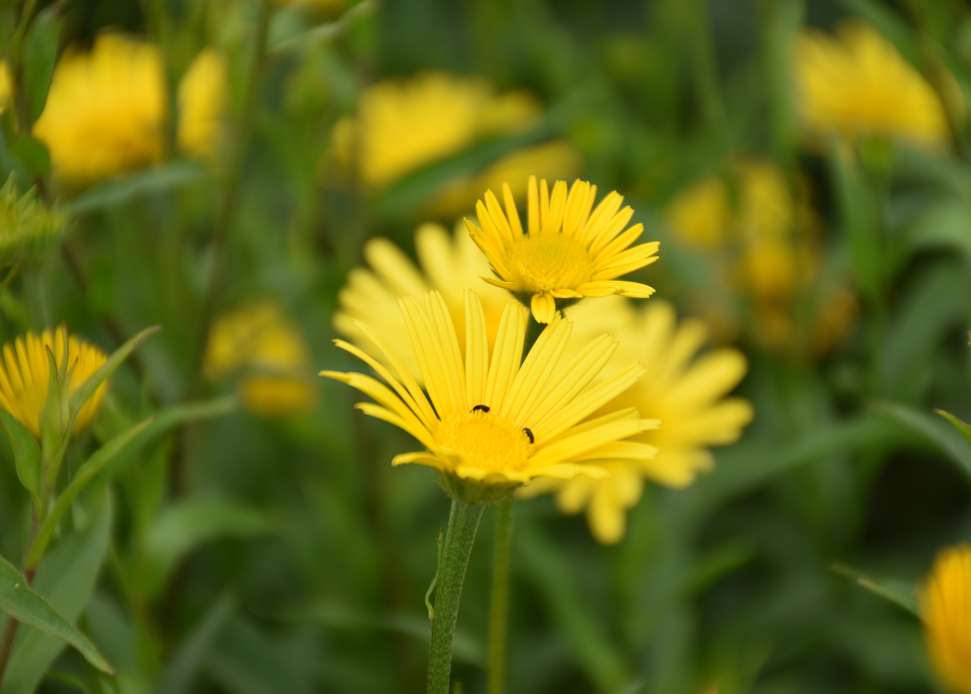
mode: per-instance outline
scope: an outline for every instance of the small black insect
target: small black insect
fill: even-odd
[[[483,404],[477,404],[472,408],[472,412],[481,412],[486,413],[490,412],[490,406]]]
[[[524,427],[523,432],[529,440],[530,444],[533,444],[535,440],[532,432],[528,427]]]

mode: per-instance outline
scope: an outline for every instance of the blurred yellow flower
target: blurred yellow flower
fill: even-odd
[[[718,281],[738,292],[750,302],[754,338],[768,349],[799,350],[808,345],[818,352],[827,350],[849,330],[855,314],[855,302],[851,293],[843,286],[828,288],[819,296],[815,285],[821,263],[817,234],[817,220],[808,202],[808,195],[801,180],[790,186],[782,172],[772,164],[757,160],[744,160],[732,167],[726,177],[707,177],[690,186],[670,203],[665,213],[666,224],[683,243],[707,256],[719,270]],[[726,334],[735,333],[740,316],[731,317],[736,308],[721,301],[717,318]],[[794,316],[800,306],[809,303],[808,335],[801,334]]]
[[[462,150],[487,137],[525,132],[535,125],[542,113],[538,104],[525,93],[515,92],[499,95],[483,80],[431,73],[398,82],[386,81],[372,86],[361,96],[356,115],[341,119],[334,128],[333,139],[336,159],[343,168],[353,170],[368,190],[379,190],[407,174]],[[573,175],[579,167],[578,154],[564,142],[553,142],[526,147],[500,159],[470,178],[453,179],[438,194],[430,207],[437,215],[460,214],[489,185],[497,181],[510,181],[515,195],[524,196],[528,174],[535,173],[553,178]]]
[[[927,644],[932,664],[942,683],[951,691],[961,694],[971,694],[971,544],[964,544],[945,550],[939,554],[921,596],[921,606]]]
[[[486,256],[497,278],[487,278],[488,282],[513,292],[529,296],[532,315],[540,323],[551,323],[556,313],[556,301],[617,294],[637,298],[649,298],[655,290],[646,284],[616,279],[656,262],[659,245],[657,241],[633,245],[644,231],[641,223],[627,227],[633,215],[632,207],[621,207],[624,198],[616,192],[609,193],[594,209],[597,187],[579,179],[568,188],[565,181],[555,181],[551,191],[546,181],[530,177],[528,192],[527,229],[523,229],[509,185],[503,185],[504,211],[491,189],[476,204],[477,223],[467,219],[466,226],[473,239]]]
[[[64,325],[52,330],[48,329],[40,334],[28,333],[3,346],[0,364],[0,406],[36,435],[40,436],[41,417],[48,397],[52,374],[50,368],[49,351],[53,354],[56,367],[67,372],[67,393],[71,396],[105,361],[106,357],[100,349],[68,333]],[[104,381],[79,411],[74,421],[73,430],[76,434],[86,427],[98,411],[108,384]]]
[[[360,373],[325,371],[320,374],[352,386],[376,401],[357,404],[364,413],[398,426],[424,445],[424,450],[395,456],[393,464],[417,463],[429,466],[449,475],[490,485],[515,486],[537,477],[573,478],[578,475],[603,475],[601,470],[590,462],[608,462],[620,457],[640,460],[652,458],[655,452],[652,446],[627,440],[658,423],[641,418],[634,409],[616,409],[594,419],[590,416],[632,385],[643,375],[643,369],[633,363],[605,378],[598,378],[618,345],[607,334],[583,341],[567,353],[574,327],[572,321],[559,318],[546,327],[523,360],[528,314],[513,298],[507,302],[493,348],[488,342],[482,304],[475,292],[466,292],[464,354],[443,297],[437,292],[401,300],[408,335],[421,369],[423,388],[394,357],[394,350],[372,333],[367,338],[378,347],[372,355],[340,339],[334,343],[371,367],[382,381]]]
[[[0,113],[3,112],[10,98],[11,92],[11,78],[8,66],[5,62],[0,61]]]
[[[804,32],[796,44],[795,69],[801,111],[806,127],[816,135],[836,135],[852,140],[873,135],[907,140],[915,144],[932,147],[946,147],[950,137],[944,106],[939,95],[915,67],[911,65],[888,40],[871,27],[861,22],[850,22],[841,26],[835,37],[811,30]]]
[[[608,409],[633,407],[643,416],[659,420],[660,426],[634,437],[634,441],[656,447],[658,452],[654,459],[619,459],[603,466],[609,474],[600,478],[578,478],[564,482],[542,481],[523,490],[526,496],[553,490],[560,510],[572,513],[585,509],[592,534],[602,543],[619,542],[625,531],[625,512],[641,498],[644,478],[673,488],[689,485],[700,471],[710,469],[713,459],[707,447],[734,442],[754,415],[751,405],[746,400],[726,396],[743,378],[747,365],[740,351],[723,347],[696,357],[707,335],[707,328],[697,320],[677,321],[673,307],[657,299],[638,310],[627,300],[614,296],[599,303],[582,303],[567,310],[567,316],[573,319],[583,335],[610,333],[621,344],[617,354],[620,363],[639,362],[647,375],[607,404]]]
[[[203,370],[208,379],[217,380],[237,373],[240,377],[240,396],[244,406],[256,414],[263,416],[282,416],[308,409],[314,402],[314,389],[307,379],[310,361],[308,348],[296,326],[292,324],[277,304],[264,300],[247,304],[218,318],[212,327]]]
[[[211,48],[201,52],[187,70],[179,85],[178,102],[180,113],[178,140],[180,148],[185,152],[200,157],[212,157],[217,153],[222,129],[222,119],[226,107],[227,69],[223,57]]]
[[[442,295],[459,336],[460,344],[464,345],[465,292],[471,289],[477,293],[482,303],[488,340],[491,346],[497,332],[501,316],[509,297],[509,293],[482,281],[489,273],[488,262],[463,229],[457,228],[452,235],[439,225],[425,223],[414,235],[419,267],[390,241],[381,238],[367,241],[363,253],[369,267],[353,269],[338,297],[340,306],[333,320],[336,330],[367,350],[372,350],[376,347],[368,341],[367,332],[376,333],[382,343],[394,349],[398,358],[411,365],[413,376],[421,375],[408,341],[400,338],[406,333],[404,319],[399,304],[400,298],[421,296],[434,289]]]
[[[45,108],[34,127],[34,134],[48,146],[56,176],[71,183],[83,184],[156,163],[163,155],[163,132],[167,115],[162,59],[155,45],[108,33],[99,36],[90,52],[68,51],[57,64]],[[188,70],[179,90],[179,107],[183,111],[179,129],[179,142],[190,154],[210,153],[217,130],[216,124],[222,111],[225,77],[221,59],[210,51],[204,51]]]

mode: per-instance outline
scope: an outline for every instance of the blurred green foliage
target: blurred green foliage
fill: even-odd
[[[171,434],[151,437],[108,467],[64,521],[33,586],[63,617],[78,623],[118,673],[110,679],[41,630],[22,628],[3,692],[149,692],[413,692],[422,690],[428,633],[423,596],[435,569],[435,538],[447,514],[447,501],[427,469],[389,469],[404,436],[353,411],[348,391],[323,383],[313,412],[270,421],[234,409],[226,387],[201,379],[202,351],[213,314],[253,297],[275,296],[297,321],[313,350],[313,368],[340,368],[344,358],[329,345],[337,293],[369,236],[389,236],[408,250],[429,198],[444,182],[473,172],[524,143],[564,136],[583,154],[583,177],[625,194],[662,248],[662,261],[649,272],[659,294],[675,300],[711,286],[707,266],[664,226],[662,210],[684,185],[743,156],[759,155],[809,180],[828,260],[847,271],[859,296],[858,318],[840,346],[818,359],[791,358],[744,343],[751,369],[742,390],[758,413],[743,442],[718,452],[716,468],[686,491],[652,489],[632,514],[626,539],[615,548],[596,545],[581,519],[558,515],[548,498],[516,505],[510,647],[510,692],[839,692],[900,694],[933,688],[917,620],[832,570],[836,563],[914,588],[939,546],[971,537],[971,445],[932,412],[936,407],[971,420],[971,127],[960,121],[952,152],[931,154],[896,144],[858,155],[802,146],[787,54],[801,26],[829,27],[849,16],[868,19],[919,66],[944,65],[956,79],[964,105],[971,77],[971,10],[958,0],[804,2],[793,0],[605,2],[569,1],[371,2],[325,10],[230,0],[39,3],[28,32],[16,38],[21,3],[0,2],[0,45],[21,53],[23,97],[0,116],[0,220],[6,220],[10,191],[40,190],[40,198],[12,204],[31,223],[64,231],[61,241],[32,248],[0,290],[3,338],[61,322],[109,350],[148,324],[163,328],[118,375],[94,431],[69,456],[67,467],[146,416],[166,417]],[[81,190],[51,185],[47,152],[25,129],[41,112],[56,55],[109,27],[154,38],[162,48],[171,85],[202,46],[217,46],[229,61],[229,115],[235,146],[211,165],[177,159]],[[331,169],[330,130],[368,83],[431,69],[481,75],[503,89],[525,87],[550,107],[535,131],[483,142],[422,168],[371,198],[343,184]],[[459,623],[455,673],[465,692],[481,691],[491,524],[485,523],[472,561]],[[11,452],[0,445],[0,554],[13,561],[23,553],[32,502],[17,481]],[[265,57],[249,82],[261,11],[269,14]]]

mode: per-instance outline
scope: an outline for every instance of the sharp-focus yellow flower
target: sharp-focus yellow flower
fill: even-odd
[[[597,303],[579,304],[566,312],[587,335],[607,331],[619,341],[619,363],[639,362],[648,375],[607,404],[607,408],[634,408],[644,416],[660,420],[660,427],[639,434],[633,440],[659,449],[654,459],[614,461],[604,466],[609,474],[600,478],[577,478],[564,482],[543,482],[524,490],[527,496],[553,489],[559,506],[564,512],[577,512],[585,508],[592,533],[602,543],[616,542],[624,535],[626,511],[640,500],[644,478],[667,486],[683,487],[691,483],[699,472],[709,469],[714,461],[707,447],[734,442],[754,413],[746,400],[726,396],[743,378],[747,366],[742,353],[725,347],[697,356],[708,332],[698,320],[677,321],[673,307],[656,299],[637,311],[629,301],[615,297]]]
[[[61,179],[74,183],[87,183],[158,162],[163,152],[163,135],[167,114],[162,59],[156,46],[114,34],[99,35],[90,53],[68,51],[57,64],[44,111],[34,127],[34,132],[49,148],[55,173]],[[189,69],[180,89],[179,107],[184,111],[180,125],[180,143],[190,153],[208,152],[222,105],[225,75],[219,57],[206,50]]]
[[[533,316],[540,323],[549,323],[556,314],[556,299],[566,300],[617,294],[637,298],[648,298],[655,291],[649,285],[616,279],[657,261],[658,241],[633,245],[644,231],[640,223],[627,228],[634,211],[629,206],[621,208],[624,199],[616,192],[609,193],[594,209],[596,185],[578,180],[568,189],[566,181],[556,181],[551,191],[546,181],[529,180],[527,230],[523,229],[509,186],[503,186],[505,212],[491,189],[476,205],[478,224],[466,219],[466,226],[473,239],[486,256],[498,278],[486,278],[490,283],[513,292],[529,296]]]
[[[333,319],[338,332],[369,351],[377,347],[368,342],[367,333],[372,331],[381,338],[381,343],[394,349],[397,357],[411,366],[413,375],[420,377],[418,364],[407,341],[400,338],[406,333],[405,322],[398,303],[402,297],[423,295],[434,289],[442,295],[459,336],[460,344],[464,346],[465,292],[475,290],[482,303],[489,345],[493,344],[502,313],[510,297],[508,292],[483,282],[482,278],[489,274],[488,262],[463,229],[457,229],[452,236],[441,225],[425,224],[414,235],[419,267],[395,245],[386,239],[373,239],[365,244],[364,256],[370,268],[357,268],[351,271],[346,285],[339,293],[340,308]]]
[[[594,418],[589,416],[635,383],[644,372],[639,365],[629,365],[607,378],[598,378],[617,347],[615,340],[605,334],[569,349],[574,323],[558,318],[544,330],[523,360],[528,311],[511,298],[503,313],[495,343],[490,350],[482,304],[476,293],[466,292],[464,354],[443,297],[436,292],[401,300],[408,336],[421,369],[423,387],[395,357],[395,350],[371,332],[367,340],[378,347],[373,355],[339,339],[335,343],[370,366],[381,380],[363,374],[326,371],[321,375],[349,384],[375,401],[357,405],[363,412],[405,430],[424,446],[423,450],[395,456],[393,464],[416,463],[426,465],[458,478],[499,486],[517,485],[538,477],[571,478],[579,474],[602,474],[596,463],[620,459],[648,460],[656,453],[652,446],[631,441],[631,437],[656,426],[656,421],[642,419],[633,408],[617,409]]]
[[[498,96],[485,81],[432,73],[397,82],[382,82],[371,87],[361,96],[356,115],[339,121],[333,131],[334,148],[339,165],[354,170],[368,190],[379,190],[405,175],[460,151],[487,137],[526,131],[535,125],[542,113],[538,103],[521,91]],[[462,213],[486,185],[498,179],[511,181],[516,195],[525,195],[528,172],[557,177],[573,175],[578,167],[578,158],[574,150],[561,141],[528,147],[501,158],[473,177],[452,180],[431,204],[433,210],[442,215]]]
[[[938,557],[922,594],[921,605],[927,643],[931,661],[942,683],[958,694],[971,694],[971,543],[944,550]]]
[[[67,394],[71,396],[106,360],[104,353],[96,347],[68,333],[63,325],[53,330],[47,330],[39,335],[30,332],[3,346],[0,368],[0,406],[39,437],[41,417],[47,400],[52,376],[48,351],[52,352],[57,369],[65,369],[67,373]],[[98,410],[107,387],[107,382],[103,382],[79,411],[75,419],[73,430],[78,433],[89,424]]]
[[[907,140],[919,145],[944,148],[949,140],[949,131],[944,106],[939,96],[918,70],[908,63],[892,44],[870,26],[859,22],[844,24],[835,37],[814,31],[803,33],[796,46],[795,67],[802,117],[808,129],[816,135],[836,135],[852,140],[873,135]]]
[[[241,400],[246,408],[261,416],[278,416],[306,410],[313,404],[314,389],[307,379],[309,364],[309,350],[300,332],[286,317],[278,305],[268,301],[259,301],[239,308],[219,318],[212,327],[204,368],[207,377],[214,381],[239,372]]]

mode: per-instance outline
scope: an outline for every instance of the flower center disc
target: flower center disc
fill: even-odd
[[[531,237],[517,241],[511,250],[511,272],[518,276],[522,285],[530,292],[542,292],[557,289],[574,288],[590,280],[593,268],[593,263],[586,249],[579,243],[572,239],[561,236],[555,237]]]
[[[524,432],[493,414],[482,412],[472,412],[467,414],[447,417],[443,420],[435,434],[437,446],[445,452],[458,457],[463,465],[480,469],[487,473],[500,473],[525,470],[530,451],[530,442]]]

